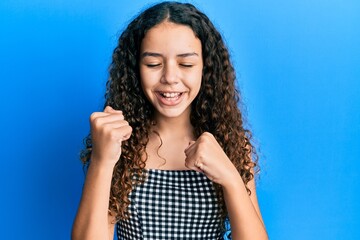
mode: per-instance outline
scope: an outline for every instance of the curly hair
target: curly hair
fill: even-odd
[[[198,137],[204,132],[210,132],[216,139],[236,168],[246,185],[254,176],[254,170],[258,158],[254,148],[250,141],[252,132],[243,128],[243,117],[239,109],[240,95],[235,86],[235,72],[230,60],[229,54],[220,34],[215,28],[207,16],[189,3],[163,2],[147,9],[134,19],[123,32],[113,53],[109,71],[110,75],[106,85],[105,104],[123,111],[125,118],[133,129],[132,136],[122,143],[122,153],[119,160],[114,168],[109,204],[109,212],[115,216],[117,220],[128,218],[127,208],[129,203],[128,195],[135,186],[144,182],[146,176],[144,171],[147,154],[145,149],[148,142],[152,125],[156,124],[153,120],[154,108],[145,96],[141,88],[139,68],[140,48],[143,39],[148,30],[164,21],[189,26],[201,42],[202,48],[203,68],[202,81],[199,94],[191,104],[190,120],[194,128],[194,137]],[[85,138],[86,148],[82,152],[81,157],[85,165],[89,163],[91,155],[91,134]],[[225,217],[226,211],[221,186],[215,184],[216,190]],[[247,192],[251,194],[248,187]]]

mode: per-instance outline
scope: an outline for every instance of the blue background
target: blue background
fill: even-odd
[[[270,239],[360,239],[360,196],[359,191],[360,121],[360,3],[355,0],[312,0],[296,1],[292,0],[258,1],[201,0],[193,2],[210,17],[224,36],[231,52],[247,111],[248,121],[260,149],[261,176],[258,182],[259,201]],[[82,140],[89,130],[88,118],[91,112],[102,109],[105,82],[113,48],[121,31],[133,16],[153,1],[147,1],[23,0],[13,1],[1,0],[0,5],[0,129],[1,239],[69,239],[72,222],[75,215],[81,192],[84,176],[78,155],[82,147]]]

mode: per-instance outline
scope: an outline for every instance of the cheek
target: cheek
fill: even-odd
[[[146,82],[146,74],[143,68],[140,67],[139,71],[140,75],[140,80],[142,87],[144,84],[144,78]]]
[[[193,83],[193,87],[197,89],[197,91],[199,91],[202,81],[202,69],[199,69],[196,75],[197,76],[194,76],[192,83]]]
[[[153,80],[152,80],[153,78],[151,74],[145,70],[140,68],[140,79],[141,85],[143,89],[143,91],[149,90],[147,89],[153,85]]]
[[[142,90],[147,98],[149,98],[148,93],[147,91],[149,87],[148,85],[148,81],[146,77],[146,75],[140,68],[140,82]]]
[[[150,72],[145,70],[140,69],[140,81],[142,90],[146,97],[149,101],[152,101],[154,97],[153,90],[157,85],[158,81],[157,82],[156,74]]]

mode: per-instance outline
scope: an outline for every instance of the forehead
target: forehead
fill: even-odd
[[[180,54],[186,52],[195,52],[201,55],[201,41],[197,38],[195,34],[191,28],[185,25],[178,24],[170,22],[162,22],[149,30],[142,41],[141,48],[141,52],[150,51],[158,52],[163,54],[168,53]]]

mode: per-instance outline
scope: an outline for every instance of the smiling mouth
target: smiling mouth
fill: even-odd
[[[159,95],[163,97],[163,98],[174,99],[178,98],[184,93],[180,92],[159,92]]]
[[[156,95],[160,102],[162,104],[165,106],[174,106],[180,103],[182,100],[185,92],[162,92],[158,91],[157,93],[156,91]]]

